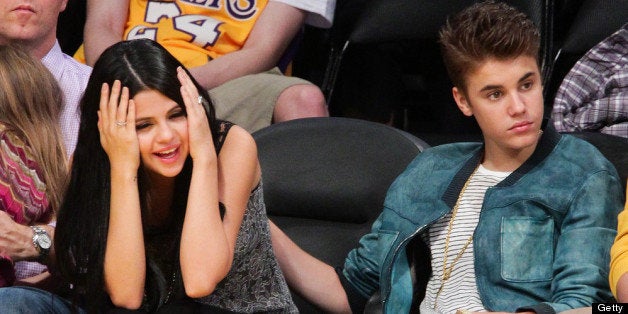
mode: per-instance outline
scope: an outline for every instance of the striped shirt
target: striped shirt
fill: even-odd
[[[448,226],[451,216],[451,212],[430,226],[428,233],[424,235],[430,246],[432,257],[431,261],[432,273],[427,285],[425,297],[420,307],[422,313],[454,313],[460,309],[472,311],[485,311],[480,298],[476,285],[473,252],[473,241],[469,244],[459,260],[454,264],[451,276],[445,283],[441,292],[436,300],[436,295],[441,285],[441,280],[443,273],[443,265],[445,246],[448,230]],[[459,207],[453,225],[449,239],[449,246],[447,254],[447,268],[451,267],[453,261],[473,234],[478,222],[485,194],[488,188],[495,185],[508,176],[511,172],[497,172],[489,170],[480,165],[477,171],[472,176],[466,189],[459,198]],[[436,301],[436,309],[433,308]]]

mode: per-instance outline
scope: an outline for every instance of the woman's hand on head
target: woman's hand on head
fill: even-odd
[[[129,170],[137,171],[140,163],[139,150],[139,145],[135,127],[135,106],[133,100],[129,99],[129,91],[127,87],[122,87],[120,81],[116,80],[110,88],[107,83],[103,83],[101,90],[99,117],[98,126],[101,144],[108,156],[112,167],[128,167]]]
[[[216,155],[209,123],[204,105],[205,100],[201,97],[195,85],[185,71],[179,66],[177,73],[178,78],[181,83],[181,93],[185,106],[187,114],[188,132],[189,139],[190,155],[194,162],[202,160],[216,160]]]

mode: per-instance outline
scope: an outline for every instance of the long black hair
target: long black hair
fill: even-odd
[[[215,143],[219,127],[214,115],[214,110],[207,91],[198,84],[181,63],[159,44],[149,39],[140,39],[119,42],[105,50],[95,64],[81,102],[81,121],[77,145],[73,157],[70,182],[59,212],[55,236],[55,249],[59,271],[74,287],[75,296],[79,296],[88,310],[93,311],[110,302],[104,290],[103,264],[109,221],[111,184],[109,159],[101,145],[97,126],[101,87],[104,82],[111,86],[115,80],[120,80],[123,86],[129,87],[130,98],[142,91],[149,90],[157,91],[176,102],[185,111],[185,107],[180,91],[180,83],[177,77],[177,67],[181,66],[188,74],[196,86],[200,95],[206,99],[206,112]],[[191,176],[191,159],[188,155],[184,168],[176,178],[175,199],[173,211],[177,212],[177,216],[183,215]],[[147,176],[141,166],[138,171],[138,182],[142,217],[146,217],[148,183]],[[155,268],[147,260],[147,290],[150,290],[150,269]]]

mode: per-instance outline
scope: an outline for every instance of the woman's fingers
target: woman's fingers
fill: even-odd
[[[132,127],[130,128],[135,128],[135,104],[133,100],[131,98],[128,103],[128,112],[126,122]]]
[[[196,161],[198,157],[203,158],[211,158],[213,149],[213,145],[211,132],[205,109],[203,103],[196,86],[182,67],[177,68],[177,76],[181,84],[180,91],[183,99],[187,114],[187,118],[190,148],[190,155]],[[215,157],[215,152],[213,156]]]
[[[121,87],[121,83],[119,80],[115,80],[112,86],[107,106],[108,106],[107,113],[109,114],[108,123],[115,124],[117,118],[118,105],[120,97]]]
[[[124,127],[127,123],[127,117],[129,113],[135,114],[133,112],[129,112],[129,91],[127,87],[122,87],[120,80],[115,80],[110,89],[107,83],[102,83],[99,108],[99,119],[101,127]]]
[[[109,99],[109,87],[107,83],[103,83],[101,89],[100,99],[99,110],[98,114],[101,127],[108,126],[108,106],[107,106]]]
[[[186,109],[190,109],[195,110],[195,106],[198,106],[199,102],[199,93],[196,87],[185,71],[180,67],[177,70],[177,76],[181,84],[181,93],[184,100],[185,106],[186,104]]]
[[[121,93],[118,105],[117,105],[115,124],[116,127],[125,127],[128,121],[127,120],[129,97],[129,91],[127,87],[122,87]]]

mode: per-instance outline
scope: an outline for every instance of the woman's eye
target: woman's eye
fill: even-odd
[[[177,118],[184,117],[186,116],[184,112],[182,111],[184,110],[179,110],[181,111],[178,111],[171,113],[170,118],[173,119]]]
[[[141,124],[136,124],[136,130],[141,130],[146,128],[150,126],[150,124],[148,123],[139,123]]]

